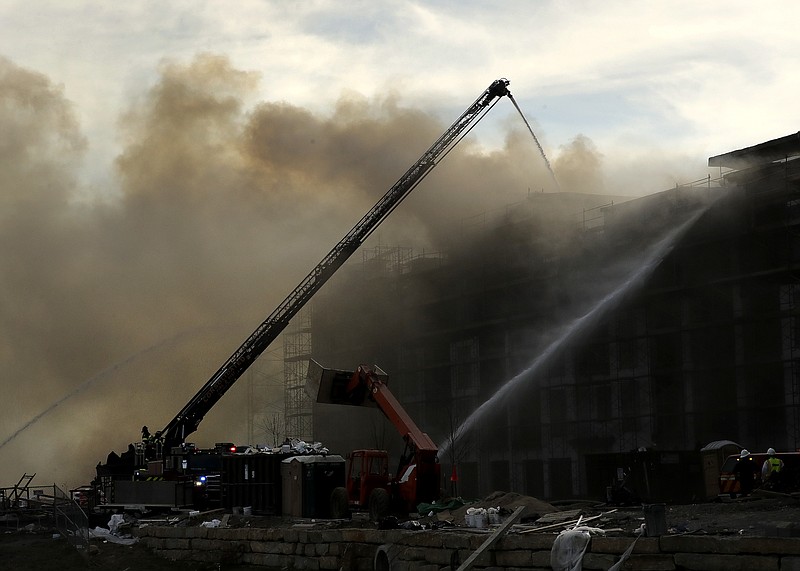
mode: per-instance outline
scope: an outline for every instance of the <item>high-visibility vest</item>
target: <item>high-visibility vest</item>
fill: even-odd
[[[769,457],[768,460],[770,468],[770,473],[775,472],[780,472],[783,465],[783,461],[776,457]]]

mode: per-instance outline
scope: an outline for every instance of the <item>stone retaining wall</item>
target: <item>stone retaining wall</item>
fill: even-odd
[[[423,531],[350,529],[325,530],[288,528],[219,528],[150,526],[139,528],[134,532],[146,546],[167,559],[222,563],[234,563],[279,569],[370,571],[373,567],[377,551],[385,553],[392,570],[439,571],[464,561],[488,538],[488,534],[479,534],[456,530]],[[684,535],[641,539],[623,568],[642,571],[800,571],[800,538],[717,537]],[[550,571],[550,551],[555,535],[512,533],[500,539],[494,548],[482,554],[474,568],[534,571]],[[586,571],[607,570],[629,546],[634,539],[625,537],[593,537],[582,563]]]

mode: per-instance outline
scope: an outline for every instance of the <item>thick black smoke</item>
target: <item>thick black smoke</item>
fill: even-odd
[[[233,68],[225,57],[202,54],[189,63],[165,62],[158,82],[122,111],[118,127],[123,149],[114,166],[116,186],[90,204],[79,182],[88,147],[71,102],[45,76],[0,58],[0,365],[3,395],[0,406],[0,481],[14,483],[23,472],[37,472],[44,480],[71,485],[90,480],[94,464],[134,440],[143,424],[160,430],[254,328],[447,127],[421,110],[403,106],[393,94],[376,100],[348,94],[327,117],[279,100],[248,106],[262,77]],[[379,233],[382,242],[436,249],[451,235],[451,225],[474,213],[498,208],[523,196],[530,187],[547,189],[550,178],[536,148],[520,128],[510,131],[504,148],[488,153],[466,140],[393,215]],[[241,441],[245,434],[245,391],[238,384],[206,419],[194,439],[202,445],[221,440]],[[579,161],[569,161],[567,148],[553,165],[565,191],[571,176],[587,181],[587,169],[600,169],[594,151],[581,141]],[[477,96],[464,93],[464,107]]]

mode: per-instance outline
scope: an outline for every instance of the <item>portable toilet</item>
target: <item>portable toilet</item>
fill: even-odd
[[[704,488],[706,499],[710,499],[717,498],[720,493],[719,480],[721,469],[727,457],[734,454],[739,454],[742,449],[741,445],[729,440],[720,440],[712,442],[701,448],[701,458],[703,470]]]

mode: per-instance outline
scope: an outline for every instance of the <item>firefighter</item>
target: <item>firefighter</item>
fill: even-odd
[[[774,448],[769,448],[767,452],[768,457],[764,462],[761,471],[762,482],[770,484],[770,487],[778,488],[779,486],[785,462],[776,456],[776,452]]]
[[[740,492],[742,496],[746,496],[750,494],[755,487],[756,479],[759,470],[755,462],[747,449],[742,449],[739,460],[733,470],[736,478],[740,485]]]

